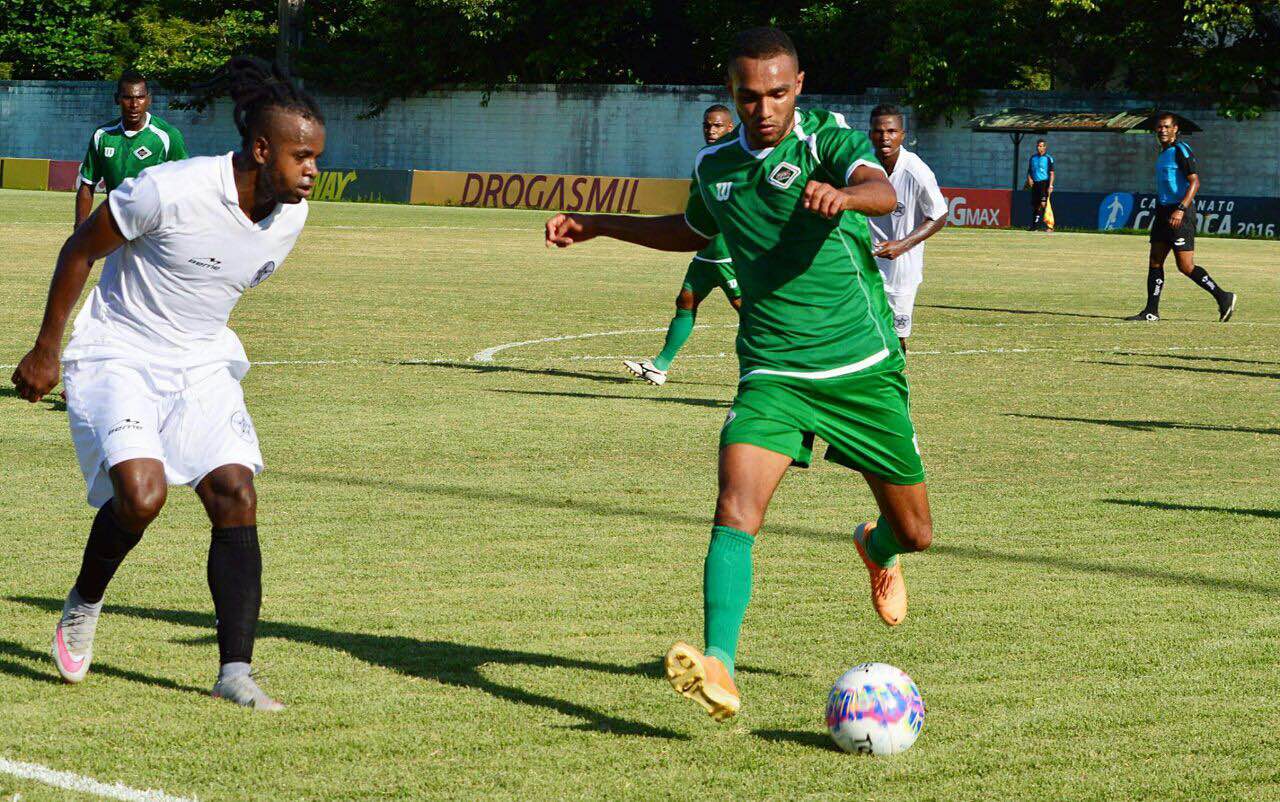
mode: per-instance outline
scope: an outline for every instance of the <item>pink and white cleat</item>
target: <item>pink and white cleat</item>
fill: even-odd
[[[92,649],[97,623],[102,607],[102,602],[91,604],[84,602],[73,587],[67,599],[51,645],[51,653],[59,674],[66,682],[74,684],[83,681],[92,661]]]

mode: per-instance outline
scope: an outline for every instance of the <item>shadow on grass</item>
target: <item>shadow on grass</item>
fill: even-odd
[[[48,673],[41,672],[22,664],[0,659],[0,672],[35,680],[63,684],[52,664],[52,660],[48,652],[32,649],[20,643],[0,638],[0,655],[37,662],[48,666]],[[176,691],[206,695],[209,689],[186,685],[162,678],[124,669],[115,668],[110,664],[95,660],[90,671],[94,673]],[[46,608],[49,612],[60,613],[62,609],[62,602],[58,601],[51,607]],[[34,603],[41,600],[31,600],[24,603]]]
[[[1085,360],[1084,364],[1092,364],[1177,371],[1268,379],[1280,379],[1280,372],[1270,372],[1234,370],[1223,368],[1210,368],[1181,365],[1166,365],[1146,363],[1132,363],[1102,360]]]
[[[1074,312],[1043,310],[1034,310],[992,307],[985,307],[933,304],[916,304],[919,307],[948,310],[1004,313],[1019,315],[1042,315],[1113,320],[1121,319],[1121,316]]]
[[[671,403],[700,407],[719,408],[728,408],[732,402],[719,400],[661,395],[641,396],[624,396],[604,394],[562,391],[540,391],[508,389],[492,389],[488,392],[540,396],[552,396],[591,399],[601,399],[623,401],[633,401]]]
[[[1154,431],[1164,429],[1245,433],[1271,435],[1280,435],[1280,428],[1257,428],[1222,425],[1182,423],[1169,421],[1100,419],[1015,413],[1004,413],[1005,416],[1058,422],[1086,423],[1140,431]]]
[[[653,507],[628,507],[558,494],[554,498],[509,490],[486,490],[464,486],[375,479],[353,475],[338,476],[275,470],[273,476],[296,482],[372,488],[407,493],[490,503],[516,508],[556,510],[571,509],[600,516],[652,521],[657,520],[677,525],[710,529],[712,514],[686,514],[662,511]],[[1048,553],[1016,553],[960,543],[946,543],[944,531],[942,541],[931,546],[929,553],[988,563],[995,562],[1018,565],[1037,565],[1088,574],[1112,575],[1129,579],[1143,579],[1163,584],[1230,591],[1268,596],[1280,596],[1280,586],[1223,576],[1186,573],[1148,567],[1130,562],[1116,564]],[[846,531],[785,524],[768,524],[766,534],[799,536],[827,542],[849,544],[853,525]]]
[[[1271,366],[1280,366],[1280,362],[1275,362],[1215,356],[1186,355],[1163,353],[1126,351],[1112,351],[1108,353],[1120,356],[1128,356],[1170,359],[1188,361],[1206,361]]]
[[[1165,511],[1181,511],[1210,512],[1268,518],[1280,518],[1280,510],[1274,510],[1258,508],[1241,508],[1193,505],[1165,502],[1107,498],[1103,499],[1103,503],[1147,508]]]
[[[828,735],[822,732],[807,730],[759,729],[752,732],[755,736],[764,740],[776,743],[791,743],[806,747],[821,749],[825,751],[840,751]]]
[[[56,391],[45,396],[39,403],[44,406],[47,411],[54,412],[66,412],[66,404]],[[10,385],[0,386],[0,398],[17,398],[25,402],[25,399],[21,399],[14,387]]]
[[[381,666],[405,675],[430,680],[457,687],[479,690],[504,701],[540,707],[583,720],[575,729],[659,738],[685,740],[688,736],[666,729],[617,717],[574,702],[494,682],[480,672],[481,667],[492,664],[511,665],[541,668],[561,668],[617,675],[654,676],[656,665],[649,661],[629,666],[529,652],[483,647],[444,641],[425,641],[407,637],[348,632],[266,620],[259,623],[259,636],[343,651],[368,664]],[[215,620],[209,614],[180,610],[111,604],[106,613],[212,630]],[[7,600],[39,608],[50,613],[61,612],[62,599],[10,595]]]

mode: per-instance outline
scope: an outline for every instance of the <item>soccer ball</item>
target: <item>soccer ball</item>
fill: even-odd
[[[925,705],[917,686],[905,672],[889,664],[872,662],[857,665],[838,678],[829,695],[826,711],[826,723],[832,739],[844,751],[880,755],[888,755],[903,752],[915,742],[921,730],[925,715]]]

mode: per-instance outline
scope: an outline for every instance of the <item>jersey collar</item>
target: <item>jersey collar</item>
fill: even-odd
[[[768,157],[778,145],[794,134],[802,139],[806,136],[801,126],[801,115],[798,108],[794,113],[794,124],[792,129],[777,145],[755,150],[751,148],[745,136],[746,125],[739,125],[740,133],[738,137],[738,142],[745,151],[756,159],[761,160]]]
[[[221,177],[224,204],[228,206],[232,215],[246,228],[261,230],[269,228],[283,208],[284,204],[277,203],[269,215],[256,223],[252,221],[239,205],[239,198],[235,180],[233,159],[235,152],[230,152],[219,158],[222,162]]]
[[[125,137],[130,138],[146,130],[150,127],[152,118],[149,112],[147,112],[144,117],[141,127],[135,131],[130,131],[124,128],[123,123],[123,118],[120,118],[118,125],[121,131]]]

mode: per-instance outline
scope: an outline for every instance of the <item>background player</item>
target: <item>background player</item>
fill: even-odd
[[[663,349],[654,359],[638,362],[624,359],[624,365],[634,375],[656,385],[665,384],[670,365],[691,334],[695,324],[698,306],[717,286],[721,288],[736,312],[741,306],[741,295],[729,253],[721,237],[716,236],[707,247],[696,253],[689,265],[680,291],[675,302],[676,312],[669,325]],[[705,110],[702,127],[705,143],[710,145],[734,130],[733,116],[725,105],[716,104]]]
[[[1222,289],[1193,258],[1197,216],[1193,205],[1200,184],[1197,161],[1189,144],[1178,140],[1179,129],[1175,115],[1164,113],[1155,117],[1155,133],[1162,150],[1156,162],[1157,205],[1151,230],[1147,301],[1144,309],[1126,320],[1155,322],[1159,320],[1159,303],[1164,281],[1164,264],[1171,248],[1178,269],[1214,297],[1218,307],[1220,323],[1230,320],[1236,308],[1237,295]]]
[[[54,663],[66,682],[82,682],[89,668],[103,595],[117,568],[164,506],[168,483],[193,486],[213,525],[207,576],[215,606],[221,665],[213,696],[268,711],[283,707],[260,689],[249,673],[261,597],[261,568],[253,477],[264,465],[239,382],[250,367],[243,347],[226,322],[243,292],[267,279],[289,254],[306,220],[306,205],[325,140],[324,121],[314,101],[262,60],[237,56],[222,69],[211,87],[228,90],[235,102],[234,117],[242,139],[241,151],[158,166],[122,183],[65,244],[58,258],[36,346],[22,359],[12,377],[19,396],[36,403],[59,379],[59,350],[66,321],[85,284],[93,260],[108,257],[102,275],[76,319],[74,333],[62,355],[72,435],[92,506],[97,508],[78,577],[67,598],[52,644]]]
[[[1032,231],[1049,229],[1045,218],[1046,212],[1054,186],[1056,161],[1047,151],[1047,143],[1043,138],[1036,141],[1036,153],[1029,158],[1026,185],[1031,191],[1031,202],[1033,214],[1033,220],[1028,229]]]
[[[97,129],[92,135],[84,161],[81,166],[75,204],[75,228],[88,217],[93,207],[93,197],[96,185],[102,181],[108,193],[114,190],[126,179],[136,177],[144,168],[169,161],[177,161],[188,157],[183,136],[177,128],[149,112],[152,96],[145,78],[137,71],[127,70],[119,77],[115,98],[120,107],[121,117]]]
[[[755,28],[737,35],[729,56],[729,87],[740,117],[739,135],[704,148],[697,156],[686,214],[652,218],[560,213],[546,222],[547,245],[566,247],[602,235],[662,250],[696,250],[721,233],[732,255],[743,295],[738,339],[740,386],[720,435],[719,490],[711,540],[704,565],[705,654],[680,641],[666,655],[666,670],[673,687],[721,721],[737,713],[740,698],[733,679],[735,655],[752,584],[752,547],[773,494],[789,466],[810,464],[815,434],[829,444],[827,459],[864,473],[881,511],[879,522],[858,525],[853,541],[870,574],[873,605],[886,624],[897,625],[906,614],[907,598],[897,554],[929,547],[932,528],[923,470],[910,417],[904,361],[896,338],[864,215],[888,215],[896,205],[893,190],[864,133],[851,130],[840,114],[795,109],[804,80],[791,39],[775,28]]]
[[[869,134],[877,159],[888,174],[897,198],[897,204],[892,214],[868,218],[877,265],[883,278],[888,302],[893,313],[893,324],[904,354],[907,350],[907,339],[911,333],[915,296],[923,277],[924,241],[946,226],[948,206],[931,169],[915,154],[902,147],[905,132],[903,116],[897,106],[882,104],[871,110]]]

